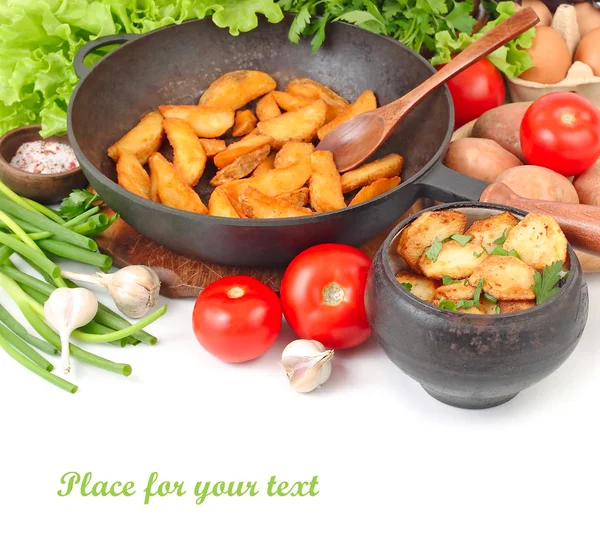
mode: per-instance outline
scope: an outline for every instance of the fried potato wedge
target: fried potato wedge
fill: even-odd
[[[305,187],[299,189],[294,191],[281,194],[276,197],[286,201],[295,206],[300,207],[306,206],[310,201],[310,196],[309,189]]]
[[[344,111],[332,120],[319,129],[317,134],[319,139],[321,140],[329,133],[343,123],[359,115],[377,109],[377,101],[374,93],[370,90],[366,90]]]
[[[421,256],[432,244],[436,237],[441,241],[454,234],[463,234],[467,223],[467,219],[465,215],[459,212],[450,210],[444,211],[439,211],[425,212],[418,217],[401,232],[397,249],[399,254],[413,270],[420,272],[419,268],[417,264]]]
[[[505,314],[522,311],[531,308],[535,307],[535,300],[523,301],[511,301],[503,300],[499,301],[500,313]]]
[[[554,218],[550,216],[530,213],[510,231],[503,246],[505,250],[509,251],[514,249],[525,263],[534,268],[540,270],[556,261],[566,263],[568,242],[562,230]]]
[[[163,116],[156,110],[145,115],[136,126],[108,148],[107,152],[108,156],[117,162],[122,152],[129,152],[134,154],[142,165],[146,163],[150,155],[157,151],[161,146],[164,134],[163,125]]]
[[[307,78],[298,78],[290,81],[286,87],[286,92],[293,95],[315,99],[321,99],[329,105],[336,106],[341,110],[345,109],[350,106],[349,102],[341,96],[323,84]]]
[[[285,113],[275,118],[259,122],[257,127],[261,134],[269,136],[274,140],[274,148],[281,148],[286,141],[310,141],[314,138],[317,131],[324,123],[326,115],[326,104],[320,99],[306,106],[294,111]]]
[[[156,178],[159,197],[162,204],[177,209],[195,213],[206,214],[208,210],[201,200],[198,194],[191,188],[181,181],[174,166],[159,153],[154,153],[149,159],[150,168]]]
[[[264,121],[279,117],[282,113],[272,93],[268,93],[257,102],[256,107],[256,115],[259,121]]]
[[[163,120],[163,126],[174,153],[174,166],[182,182],[193,187],[198,183],[206,167],[207,157],[206,153],[202,145],[192,129],[186,121],[175,118]]]
[[[150,177],[134,153],[127,151],[122,151],[116,165],[117,179],[120,186],[133,193],[143,198],[150,199],[150,187],[151,189]]]
[[[469,285],[465,285],[462,281],[461,283],[442,285],[435,290],[433,304],[438,305],[442,298],[457,303],[462,300],[470,300],[474,298],[475,288]]]
[[[337,170],[333,155],[330,151],[315,151],[311,156],[311,162],[312,172],[309,185],[310,199],[311,207],[318,212],[327,212],[342,209],[346,207],[342,191],[340,174]]]
[[[160,203],[160,197],[158,193],[158,183],[159,177],[157,171],[151,169],[149,170],[150,186],[150,194],[149,199],[157,203]]]
[[[499,302],[495,303],[485,298],[481,298],[480,303],[480,309],[484,314],[488,314],[492,315],[501,313],[499,306]]]
[[[263,160],[259,164],[252,173],[252,176],[255,177],[262,175],[271,170],[275,168],[274,164],[276,155],[272,153]]]
[[[391,178],[399,176],[403,165],[403,157],[393,153],[343,174],[341,179],[343,192],[347,193],[369,184],[383,178]]]
[[[291,192],[295,191],[303,187],[310,177],[312,172],[311,165],[307,163],[300,163],[286,168],[274,169],[260,176],[227,183],[227,189],[234,200],[237,200],[242,191],[247,187],[251,186],[268,196],[274,197]]]
[[[503,213],[491,216],[481,220],[475,221],[467,230],[464,234],[473,236],[472,243],[476,243],[482,245],[489,254],[500,244],[493,243],[507,235],[513,227],[517,225],[518,221],[510,212],[503,212]]]
[[[442,279],[443,275],[447,275],[455,279],[460,279],[469,277],[478,266],[486,259],[487,255],[483,252],[482,246],[478,244],[474,244],[470,242],[463,246],[451,239],[450,241],[443,243],[441,251],[438,256],[437,260],[433,261],[424,254],[419,259],[418,264],[420,271],[429,278],[438,279]]]
[[[211,186],[218,186],[231,181],[236,181],[250,174],[262,161],[268,157],[271,147],[267,144],[260,148],[240,157],[217,172],[210,182]]]
[[[287,111],[293,111],[309,105],[320,97],[304,97],[291,94],[291,93],[279,91],[273,91],[272,94],[280,109]]]
[[[406,272],[400,272],[395,276],[399,283],[404,284],[410,284],[410,289],[409,290],[412,294],[421,299],[428,302],[432,302],[434,298],[436,289],[435,288],[435,282],[425,277]]]
[[[467,314],[480,315],[484,314],[483,312],[475,307],[470,307],[472,308],[464,309],[459,309],[455,311]]]
[[[235,118],[234,125],[232,131],[232,137],[241,137],[253,131],[256,127],[258,121],[254,113],[250,110],[241,110],[236,113]]]
[[[221,136],[234,125],[235,115],[234,110],[220,107],[184,105],[164,105],[159,107],[160,113],[166,118],[176,118],[185,120],[192,128],[197,136],[203,138],[215,138]]]
[[[276,155],[274,164],[275,168],[284,168],[295,164],[304,159],[309,158],[311,154],[315,151],[315,146],[311,143],[291,141],[283,145]]]
[[[198,138],[205,151],[208,158],[211,158],[224,151],[227,147],[227,146],[224,140],[216,139],[210,139]]]
[[[262,71],[250,70],[237,70],[225,74],[213,81],[200,98],[199,105],[206,106],[216,106],[236,110],[240,109],[253,100],[274,90],[277,84],[275,80],[268,74]]]
[[[272,140],[269,136],[255,135],[233,143],[228,146],[225,151],[218,154],[214,157],[214,164],[218,169],[222,169],[239,158],[265,146],[271,144]]]
[[[359,204],[365,202],[385,193],[399,185],[401,180],[400,177],[395,177],[378,179],[372,183],[360,189],[354,198],[349,203],[350,206]]]
[[[211,194],[209,199],[208,210],[209,215],[232,218],[238,218],[240,217],[227,192],[221,187],[217,187]]]
[[[313,213],[309,208],[294,206],[287,201],[276,197],[267,196],[255,188],[251,186],[244,189],[239,198],[242,209],[245,215],[250,218],[285,218],[309,215]]]
[[[501,301],[506,300],[530,301],[536,298],[533,290],[535,270],[518,258],[511,256],[488,256],[473,272],[469,279],[469,284],[475,287],[480,279],[484,279],[483,288],[484,292]]]

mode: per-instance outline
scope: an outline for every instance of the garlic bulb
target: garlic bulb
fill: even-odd
[[[105,287],[113,299],[118,309],[130,318],[141,318],[155,305],[159,297],[160,285],[160,279],[154,270],[144,265],[134,265],[125,267],[113,274],[106,274],[99,272],[91,276],[87,275],[62,271],[62,277],[75,281],[81,281],[91,283]]]
[[[319,341],[299,339],[287,345],[282,354],[280,364],[284,367],[290,383],[290,386],[299,392],[304,393],[310,392],[324,384],[330,377],[332,366],[333,350],[327,350]]]
[[[57,331],[60,337],[63,368],[65,375],[71,372],[69,341],[72,331],[92,321],[98,311],[98,301],[92,292],[83,288],[58,288],[53,291],[44,306],[44,316],[47,323]]]

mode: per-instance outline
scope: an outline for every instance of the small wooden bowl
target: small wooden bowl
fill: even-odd
[[[44,139],[39,134],[41,125],[32,125],[14,129],[0,138],[0,179],[10,188],[18,194],[44,204],[53,204],[58,203],[64,198],[69,195],[72,190],[86,188],[88,183],[80,167],[59,173],[53,174],[42,174],[30,173],[10,165],[11,160],[21,145],[26,142],[41,140],[69,144],[67,136],[55,136]]]

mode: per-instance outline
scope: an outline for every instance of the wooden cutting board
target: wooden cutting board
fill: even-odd
[[[284,269],[270,268],[242,268],[206,263],[177,253],[141,235],[120,218],[102,234],[95,238],[102,252],[111,256],[115,266],[122,267],[130,265],[143,264],[154,268],[161,280],[161,294],[172,298],[195,297],[210,283],[225,276],[240,275],[249,275],[258,279],[276,291],[279,289]],[[392,228],[401,220],[422,208],[420,200],[404,215],[387,230],[361,247],[364,252],[373,257]],[[106,210],[108,214],[112,215],[112,211]]]

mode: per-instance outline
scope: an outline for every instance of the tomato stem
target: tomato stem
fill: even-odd
[[[332,282],[325,286],[322,292],[322,297],[324,304],[331,306],[336,306],[340,304],[344,301],[345,295],[345,289],[336,282]]]
[[[230,288],[227,292],[228,297],[232,299],[236,299],[241,297],[245,294],[244,290],[240,287],[239,286],[235,286],[235,287]]]

